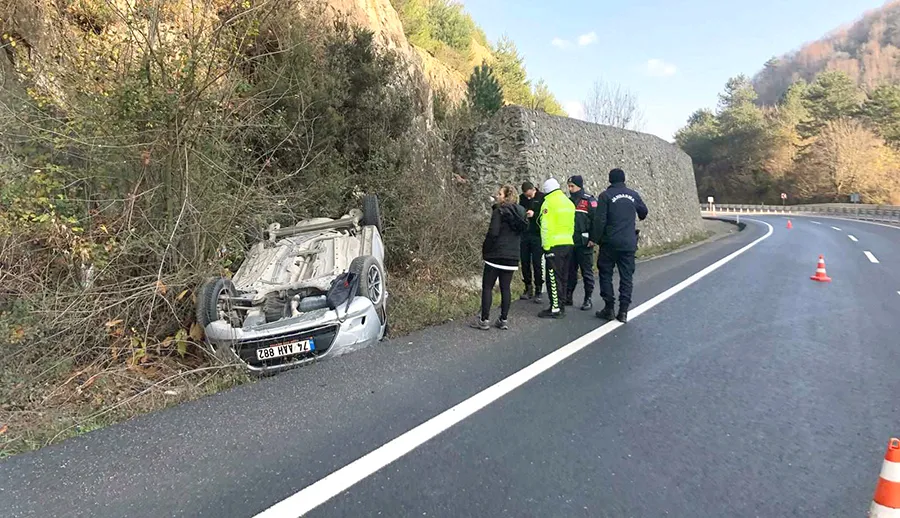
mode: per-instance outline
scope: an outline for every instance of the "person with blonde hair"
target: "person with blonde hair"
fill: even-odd
[[[517,193],[512,185],[502,185],[494,197],[496,203],[493,206],[489,227],[482,245],[482,256],[484,263],[482,286],[482,299],[480,315],[471,327],[482,330],[490,330],[490,312],[493,299],[493,288],[499,279],[501,294],[501,313],[494,326],[502,330],[509,329],[508,318],[511,301],[511,284],[513,277],[519,266],[521,237],[528,225],[524,208],[517,203]]]

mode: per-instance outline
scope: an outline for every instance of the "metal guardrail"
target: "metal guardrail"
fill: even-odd
[[[849,204],[796,205],[790,206],[770,205],[714,204],[711,211],[709,204],[701,204],[701,213],[706,214],[789,214],[830,216],[900,225],[900,206]]]

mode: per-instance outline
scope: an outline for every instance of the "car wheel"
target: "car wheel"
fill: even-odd
[[[197,322],[204,328],[214,321],[223,319],[228,320],[228,299],[235,294],[234,286],[229,279],[222,277],[215,277],[207,280],[201,287],[198,293],[197,301],[196,314]]]
[[[385,302],[386,283],[384,271],[380,263],[373,256],[362,256],[354,259],[350,266],[349,271],[359,276],[360,280],[359,284],[358,295],[368,298],[377,308],[381,308]]]
[[[366,226],[375,226],[381,234],[383,231],[383,221],[379,202],[376,195],[366,195],[363,199],[363,215],[362,224]]]

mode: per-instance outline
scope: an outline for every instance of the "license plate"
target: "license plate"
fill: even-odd
[[[315,350],[314,339],[300,341],[276,345],[271,347],[261,348],[257,350],[257,356],[258,360],[268,360],[281,357],[294,355]]]

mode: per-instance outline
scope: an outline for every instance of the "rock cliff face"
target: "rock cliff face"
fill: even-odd
[[[594,195],[606,188],[608,171],[618,166],[626,171],[629,185],[640,192],[650,208],[650,217],[639,225],[642,230],[642,245],[655,245],[681,240],[702,230],[700,211],[696,202],[698,198],[691,159],[683,151],[655,136],[589,123],[574,119],[553,116],[519,107],[505,107],[491,120],[483,125],[464,143],[459,146],[455,167],[459,174],[474,184],[476,192],[488,194],[499,184],[511,183],[517,187],[526,179],[538,185],[551,176],[564,185],[569,176],[580,173],[585,179],[585,189]]]
[[[426,52],[412,45],[406,37],[400,17],[389,0],[328,0],[328,4],[332,11],[346,16],[348,20],[360,26],[368,28],[374,32],[378,41],[384,46],[397,52],[407,65],[411,74],[426,78],[431,90],[440,89],[453,99],[458,101],[464,95],[466,78]]]
[[[406,37],[400,17],[389,0],[295,0],[297,9],[302,11],[321,1],[335,17],[344,17],[351,23],[373,30],[378,44],[397,53],[404,64],[413,83],[424,88],[426,119],[431,122],[432,91],[439,88],[454,100],[460,100],[464,95],[466,78],[426,52],[412,45]],[[14,36],[19,43],[17,49],[0,42],[7,55],[0,73],[11,73],[8,62],[28,61],[30,66],[36,73],[35,78],[40,82],[46,78],[42,77],[42,61],[52,58],[50,46],[59,46],[60,41],[78,31],[78,23],[92,23],[115,22],[118,18],[110,14],[108,20],[101,19],[85,22],[82,15],[74,11],[57,8],[51,0],[35,0],[31,2],[22,2],[18,0],[0,0],[0,32]],[[111,13],[124,13],[134,6],[133,0],[112,0],[107,10]],[[227,2],[214,1],[214,7],[225,6]],[[52,89],[50,83],[41,85]]]

